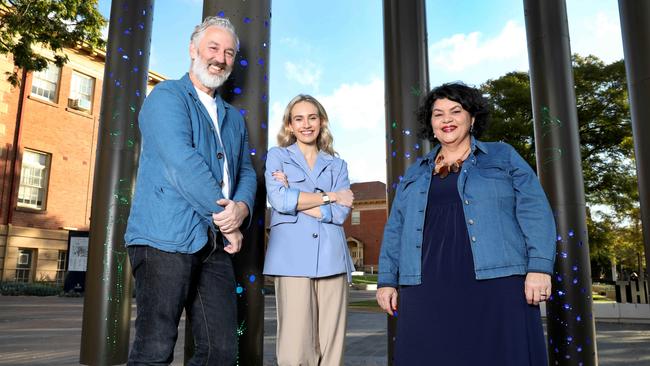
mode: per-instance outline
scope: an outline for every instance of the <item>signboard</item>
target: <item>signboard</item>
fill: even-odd
[[[64,291],[67,292],[71,291],[82,292],[84,291],[86,268],[87,270],[89,232],[85,231],[69,231],[68,246],[68,261],[67,272],[64,284]]]
[[[88,251],[88,244],[89,240],[88,236],[70,236],[69,241],[69,258],[68,271],[80,271],[85,272],[87,267]]]

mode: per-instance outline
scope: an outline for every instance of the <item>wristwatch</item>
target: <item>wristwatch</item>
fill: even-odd
[[[331,200],[330,202],[330,197],[328,196],[326,192],[321,192],[323,203],[324,204],[330,204]]]
[[[330,204],[331,202],[330,198],[327,194],[326,192],[319,188],[316,188],[316,192],[321,193],[323,202],[323,204]]]

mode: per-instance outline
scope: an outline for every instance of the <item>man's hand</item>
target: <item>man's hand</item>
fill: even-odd
[[[243,237],[242,233],[237,229],[228,233],[221,233],[228,242],[228,244],[224,247],[224,251],[230,254],[234,254],[240,251],[241,247],[242,247]]]
[[[248,206],[242,202],[237,202],[226,199],[219,199],[216,203],[225,209],[219,213],[213,213],[212,217],[214,223],[222,233],[229,233],[239,229],[244,219],[248,216],[249,212]]]

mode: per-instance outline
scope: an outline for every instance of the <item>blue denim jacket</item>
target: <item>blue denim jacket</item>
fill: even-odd
[[[463,203],[463,208],[474,261],[476,279],[485,279],[537,272],[552,274],[556,250],[556,228],[550,205],[537,177],[530,167],[512,146],[502,142],[492,143],[481,142],[472,138],[470,155],[463,165],[458,180],[458,191]],[[431,152],[411,165],[399,185],[385,229],[379,259],[379,286],[415,285],[421,283],[421,274],[423,231],[428,194],[435,158],[440,146],[436,146]]]
[[[252,213],[257,184],[256,175],[250,160],[247,130],[242,116],[238,109],[225,102],[219,95],[215,94],[218,118],[223,146],[219,141],[211,118],[197,94],[187,73],[182,79],[165,81],[157,85],[145,100],[138,118],[142,141],[135,192],[125,235],[126,245],[147,245],[168,252],[195,253],[207,243],[207,230],[212,227],[212,214],[224,210],[215,202],[224,197],[221,190],[223,170],[223,153],[227,156],[229,166],[230,196],[232,200],[245,202]]]

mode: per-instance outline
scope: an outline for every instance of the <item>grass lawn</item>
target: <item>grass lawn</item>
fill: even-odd
[[[363,284],[361,285],[370,284],[376,284],[377,282],[377,276],[377,274],[373,275],[352,276],[352,283],[355,284]]]

